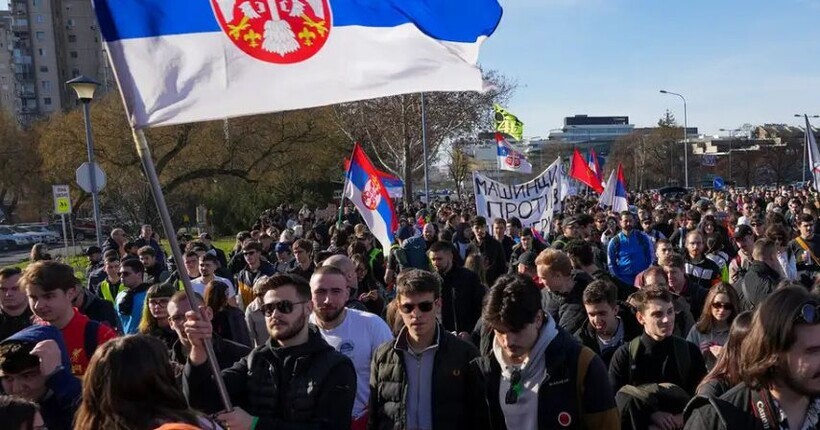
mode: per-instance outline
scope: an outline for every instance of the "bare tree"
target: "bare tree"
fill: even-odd
[[[455,188],[459,201],[463,200],[464,183],[470,178],[470,173],[475,170],[476,164],[474,159],[464,151],[464,146],[468,144],[468,140],[460,139],[451,143],[450,148],[446,151],[449,158],[447,165],[449,175],[455,184]]]
[[[403,180],[405,184],[404,197],[409,201],[413,195],[413,180],[420,177],[425,162],[423,154],[421,103],[421,94],[407,94],[339,105],[334,108],[338,125],[351,141],[360,141],[366,151],[375,157],[385,169]],[[513,92],[516,85],[497,72],[489,71],[484,77],[491,89],[484,93],[470,92],[442,92],[425,94],[425,105],[428,151],[427,164],[431,165],[436,161],[443,144],[458,137],[475,135],[477,130],[490,127],[493,103],[504,103]]]

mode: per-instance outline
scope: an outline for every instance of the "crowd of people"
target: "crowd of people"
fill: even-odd
[[[449,200],[396,206],[401,219],[392,248],[383,250],[353,207],[345,205],[337,218],[320,219],[313,210],[285,205],[267,211],[237,236],[235,246],[228,254],[215,247],[209,234],[178,236],[184,261],[174,262],[149,224],[132,241],[121,228],[114,229],[102,248],[90,247],[84,285],[70,266],[44,258],[21,269],[0,269],[0,422],[8,429],[219,429],[242,430],[293,429],[664,429],[817,429],[820,412],[820,236],[817,231],[820,198],[809,190],[781,187],[665,195],[653,191],[634,194],[632,210],[613,214],[591,197],[569,196],[545,233],[523,227],[518,219],[485,219],[469,204]],[[182,290],[181,271],[192,280],[193,298]]]

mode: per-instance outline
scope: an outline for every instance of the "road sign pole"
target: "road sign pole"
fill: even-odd
[[[82,104],[83,106],[83,114],[85,125],[88,159],[91,165],[90,172],[90,181],[91,187],[95,226],[96,238],[97,246],[102,247],[101,221],[96,173],[93,167],[94,163],[94,159],[93,138],[91,128],[90,119],[89,102],[84,101]]]
[[[65,255],[66,263],[68,260],[68,249],[69,251],[68,239],[65,214],[62,214],[61,217],[62,223],[62,227],[64,242]]]

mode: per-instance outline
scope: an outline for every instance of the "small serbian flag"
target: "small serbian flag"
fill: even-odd
[[[532,166],[527,160],[524,155],[512,148],[511,146],[500,133],[496,133],[498,166],[500,170],[511,171],[527,174],[532,173]]]
[[[376,171],[383,184],[387,188],[390,198],[402,198],[404,185],[403,181],[399,178],[386,172],[377,169]],[[344,162],[344,169],[346,173],[349,169],[350,161],[346,156]]]
[[[357,142],[354,147],[354,152],[347,173],[347,184],[345,188],[345,195],[356,207],[373,235],[382,245],[383,249],[389,250],[394,240],[394,233],[398,228],[398,222],[392,200],[389,198],[388,192],[377,171]]]

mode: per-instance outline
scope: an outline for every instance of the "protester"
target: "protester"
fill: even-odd
[[[170,298],[177,292],[173,287],[165,285],[153,285],[147,290],[146,301],[138,330],[139,334],[153,336],[163,341],[163,342],[169,350],[177,340],[177,336],[170,325],[167,308]]]
[[[18,429],[23,430],[40,430],[46,428],[45,423],[37,403],[18,396],[4,395],[0,395],[0,421],[10,429],[14,430]]]
[[[487,233],[487,222],[485,218],[481,216],[476,216],[470,224],[474,237],[471,243],[484,259],[487,279],[486,280],[488,285],[492,285],[498,277],[505,273],[507,260],[501,243]]]
[[[480,379],[476,373],[470,371],[470,361],[479,355],[475,347],[444,329],[436,320],[436,316],[442,309],[440,278],[429,272],[410,268],[398,276],[396,304],[404,326],[394,341],[381,345],[374,354],[371,368],[368,430],[384,430],[400,428],[417,429],[486,429],[488,425],[485,400]]]
[[[120,269],[120,277],[126,289],[117,294],[115,304],[124,334],[136,334],[142,318],[143,309],[146,300],[147,290],[151,285],[144,282],[144,267],[140,261],[135,259],[127,259],[121,262]]]
[[[244,312],[229,303],[229,286],[225,283],[217,280],[213,280],[207,283],[204,296],[205,304],[213,311],[212,324],[214,333],[218,334],[225,339],[232,341],[251,347],[252,343],[244,317]]]
[[[80,376],[84,374],[90,358],[98,346],[117,336],[114,330],[103,324],[89,319],[72,306],[72,299],[77,293],[78,280],[74,276],[74,270],[70,266],[54,261],[42,261],[27,266],[20,280],[20,284],[27,292],[30,309],[42,323],[51,325],[61,331],[70,360],[70,371],[75,375]]]
[[[621,229],[609,242],[607,246],[607,258],[610,272],[628,285],[634,285],[634,278],[641,272],[651,265],[653,258],[653,248],[651,240],[643,232],[634,230],[633,225],[634,221],[633,216],[630,212],[621,212],[619,225]]]
[[[0,384],[4,393],[21,397],[38,404],[44,424],[48,429],[67,430],[72,428],[73,417],[81,397],[81,383],[71,372],[72,364],[69,358],[69,352],[59,331],[55,327],[38,325],[23,329],[0,343]],[[5,421],[1,421],[4,427],[10,424]]]
[[[96,287],[97,295],[107,301],[113,304],[117,295],[121,292],[125,291],[126,287],[122,283],[119,273],[121,263],[118,257],[109,255],[105,259],[103,267],[103,277],[100,282]]]
[[[481,315],[482,302],[486,292],[484,285],[477,274],[463,267],[454,266],[454,256],[452,246],[446,242],[440,241],[433,244],[427,253],[435,271],[442,279],[440,293],[441,301],[441,323],[445,330],[464,336],[473,330]]]
[[[485,380],[486,400],[473,404],[476,419],[483,419],[479,405],[488,404],[490,429],[549,429],[563,427],[598,429],[620,429],[615,403],[604,363],[589,348],[581,346],[548,315],[544,313],[539,304],[540,292],[531,279],[518,275],[500,277],[490,291],[481,317],[487,327],[492,329],[494,336],[492,355],[479,358],[474,361]]]
[[[232,367],[221,372],[230,397],[235,403],[234,410],[217,414],[217,419],[226,427],[242,429],[256,427],[261,429],[291,426],[295,427],[322,426],[328,429],[348,429],[356,392],[356,372],[350,360],[327,344],[315,328],[310,328],[308,318],[313,309],[310,286],[303,278],[285,274],[272,277],[267,281],[272,285],[264,297],[264,310],[271,340],[264,345],[258,347]],[[215,385],[211,377],[204,345],[212,336],[212,324],[200,317],[198,312],[189,311],[185,315],[184,327],[191,346],[184,372],[183,387],[191,405],[210,414],[221,410]],[[296,361],[304,364],[296,367]]]
[[[561,327],[570,333],[575,333],[586,323],[586,313],[584,309],[582,296],[585,288],[593,279],[581,271],[573,270],[570,258],[563,251],[548,249],[541,252],[536,260],[537,272],[544,286],[541,302],[543,308],[555,321]]]
[[[717,399],[698,398],[690,407],[692,412],[686,423],[686,429],[728,428],[733,429],[774,428],[791,428],[808,429],[817,428],[820,408],[820,357],[817,353],[820,348],[820,300],[802,288],[792,287],[777,290],[761,302],[754,315],[749,333],[741,347],[739,372],[742,382]]]
[[[777,284],[783,277],[780,271],[780,266],[777,256],[776,244],[770,240],[764,238],[755,242],[752,254],[753,259],[745,276],[739,281],[739,285],[735,286],[741,301],[741,305],[744,310],[752,310],[768,296],[774,291]]]
[[[741,382],[740,373],[740,355],[742,342],[749,334],[753,313],[745,310],[737,315],[731,325],[728,338],[721,351],[715,364],[701,382],[697,389],[697,395],[701,396],[718,398],[724,393]]]
[[[1,341],[29,326],[33,317],[33,313],[29,307],[25,291],[20,285],[21,269],[14,267],[5,267],[0,270],[0,341]]]
[[[699,319],[689,332],[686,339],[699,347],[703,355],[707,369],[711,370],[714,366],[729,337],[730,328],[734,319],[737,315],[740,305],[738,295],[731,285],[724,283],[719,283],[711,289],[706,297],[705,304]]]
[[[147,245],[140,248],[137,252],[139,257],[139,261],[143,264],[144,270],[144,282],[150,284],[156,284],[165,282],[170,277],[170,273],[165,268],[163,264],[158,259],[158,252],[151,246]]]
[[[323,339],[337,351],[347,356],[352,361],[357,374],[357,385],[356,396],[351,417],[351,429],[356,430],[365,430],[368,420],[368,404],[370,393],[369,379],[373,355],[379,346],[394,339],[386,323],[374,314],[346,308],[345,304],[348,299],[349,291],[344,273],[332,266],[323,266],[318,268],[310,278],[313,308],[313,312],[310,317],[310,322],[316,325]]]
[[[75,428],[85,430],[153,430],[166,423],[185,423],[203,430],[215,430],[221,428],[204,416],[191,409],[182,393],[177,386],[173,369],[167,357],[167,350],[161,340],[150,336],[134,335],[113,340],[101,346],[98,352],[94,354],[83,382],[82,402],[77,412]]]
[[[191,280],[191,285],[194,290],[201,295],[205,295],[207,285],[213,282],[220,282],[227,287],[226,293],[228,298],[228,302],[233,306],[237,306],[237,294],[232,281],[228,279],[216,275],[216,272],[219,267],[219,262],[217,257],[213,254],[203,253],[199,258],[199,269],[200,277]]]
[[[260,276],[271,276],[275,273],[275,269],[269,262],[262,259],[262,246],[259,242],[251,241],[242,245],[242,249],[241,253],[244,257],[246,264],[245,268],[241,269],[237,276],[237,302],[243,310],[253,299],[253,286],[256,279]]]
[[[641,334],[642,329],[628,307],[617,304],[617,287],[606,281],[598,280],[591,283],[583,290],[583,303],[588,319],[581,328],[575,334],[582,344],[600,356],[606,366],[608,366],[615,351],[622,345],[630,341]]]

